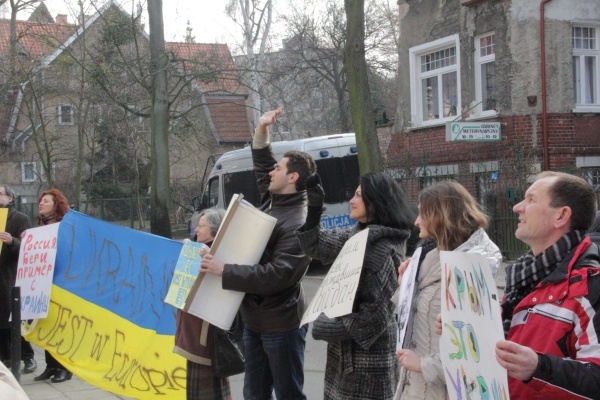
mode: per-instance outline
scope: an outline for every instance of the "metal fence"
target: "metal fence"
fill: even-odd
[[[150,207],[150,197],[131,197],[129,198],[88,200],[79,201],[71,204],[72,209],[103,220],[135,229],[145,230],[149,229]],[[34,221],[37,217],[38,213],[38,209],[37,198],[28,196],[29,197],[20,197],[17,203],[17,209],[26,214]],[[179,219],[174,214],[173,221]]]
[[[490,225],[487,232],[492,240],[499,246],[505,259],[512,260],[527,251],[527,246],[514,237],[518,222],[517,216],[512,210],[513,206],[522,200],[532,175],[517,168],[500,163],[496,171],[488,171],[466,174],[458,174],[453,171],[438,171],[435,166],[424,165],[411,173],[399,168],[392,168],[385,170],[399,182],[413,203],[417,204],[420,190],[443,179],[453,179],[459,182],[472,193],[490,218]],[[74,209],[91,216],[135,229],[149,230],[150,197],[132,197],[117,199],[101,199],[90,201],[80,201],[72,205]],[[573,169],[563,171],[582,177],[592,185],[600,197],[600,168]],[[21,197],[17,203],[17,208],[29,216],[34,222],[38,212],[37,198]],[[180,216],[181,207],[174,207],[172,222],[186,222],[188,217],[184,212]]]
[[[436,171],[434,166],[428,167],[424,169],[419,169],[411,175],[400,169],[390,169],[386,171],[399,182],[410,199],[417,205],[419,192],[426,187],[444,179],[453,179],[462,184],[477,200],[491,220],[487,231],[489,236],[499,247],[505,259],[512,260],[523,254],[529,248],[514,236],[518,223],[518,219],[512,208],[523,199],[526,190],[530,184],[531,174],[512,169],[502,170],[501,165],[498,171],[481,172],[466,174],[454,174],[450,171]],[[590,183],[600,196],[600,168],[594,169],[572,169],[563,171],[580,176]]]

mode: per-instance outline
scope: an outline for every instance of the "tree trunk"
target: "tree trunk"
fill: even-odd
[[[152,78],[151,140],[152,167],[151,178],[151,206],[150,227],[151,233],[166,237],[172,237],[171,225],[169,216],[170,194],[170,175],[168,131],[169,117],[169,103],[167,81],[167,74],[168,60],[165,49],[164,30],[162,8],[162,0],[148,0],[149,29],[150,45],[150,71]]]
[[[373,116],[366,64],[364,39],[365,35],[364,22],[364,0],[345,0],[345,8],[347,19],[347,34],[345,57],[346,72],[348,81],[348,88],[353,122],[357,141],[360,171],[361,174],[372,171],[382,171],[383,167],[379,145]]]

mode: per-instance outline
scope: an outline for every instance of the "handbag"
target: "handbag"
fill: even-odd
[[[235,344],[231,340],[228,332],[212,325],[212,368],[214,376],[219,377],[227,377],[239,374],[244,372],[244,367],[245,361],[241,352]]]

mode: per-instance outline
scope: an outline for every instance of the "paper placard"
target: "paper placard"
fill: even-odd
[[[331,267],[303,316],[300,325],[313,321],[323,312],[330,318],[346,315],[351,313],[362,269],[369,229],[365,229],[350,238],[345,244]]]
[[[180,309],[184,308],[186,299],[198,275],[200,267],[200,262],[202,258],[199,253],[204,244],[190,241],[186,241],[183,245],[176,265],[169,289],[165,298],[165,302],[174,306]]]
[[[210,253],[226,264],[252,265],[259,262],[270,237],[275,226],[276,219],[258,210],[248,203],[241,200],[241,196],[235,194],[230,203],[222,224],[213,242]],[[184,310],[224,330],[229,330],[245,294],[246,293],[222,289],[222,277],[211,274],[201,273],[195,282],[187,298]]]
[[[21,287],[21,320],[27,320],[47,317],[48,313],[57,249],[59,222],[41,227],[26,230],[25,235],[21,241],[15,286]]]
[[[8,209],[6,208],[0,208],[0,232],[5,232],[7,220],[8,213]],[[0,253],[1,253],[3,245],[3,241],[0,241]]]
[[[442,315],[443,331],[440,341],[440,356],[444,370],[448,392],[451,399],[509,399],[507,372],[497,361],[495,355],[495,343],[504,339],[500,304],[495,282],[487,260],[483,255],[458,252],[440,251],[440,257],[442,272]]]
[[[396,347],[397,350],[404,348],[403,345],[409,316],[415,289],[419,261],[421,254],[423,248],[419,247],[415,251],[402,277],[399,294],[398,305],[398,339]]]

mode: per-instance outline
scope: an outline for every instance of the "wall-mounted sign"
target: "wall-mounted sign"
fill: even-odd
[[[457,142],[476,142],[501,141],[501,131],[499,122],[448,122],[446,125],[446,141]]]

